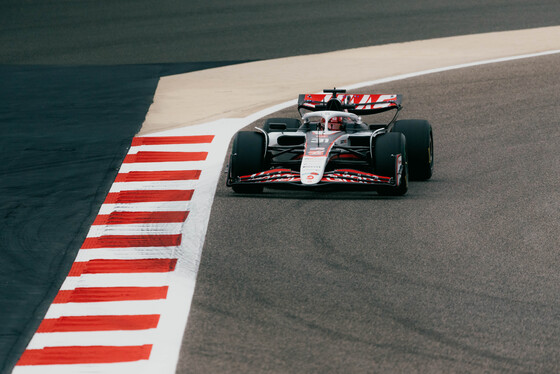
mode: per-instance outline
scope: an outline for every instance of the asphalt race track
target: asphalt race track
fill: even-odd
[[[216,195],[178,372],[557,372],[560,367],[560,328],[558,292],[560,193],[558,189],[560,136],[558,96],[560,56],[556,55],[423,76],[374,87],[377,92],[398,92],[405,95],[403,118],[428,118],[434,127],[436,163],[434,178],[426,182],[412,182],[407,196],[400,198],[381,198],[374,193],[329,191],[325,193],[266,189],[261,196],[237,196],[222,183]],[[279,115],[294,116],[294,108]]]
[[[560,370],[558,301],[559,195],[559,119],[558,96],[560,59],[557,55],[424,76],[374,88],[405,94],[404,118],[427,118],[435,128],[436,170],[432,181],[412,184],[407,197],[390,199],[354,192],[309,192],[268,190],[261,196],[236,196],[221,184],[216,196],[178,372],[446,372],[455,371],[556,372]],[[71,3],[7,1],[0,4],[0,61],[1,65],[0,114],[2,169],[0,219],[1,254],[0,269],[0,372],[10,372],[38,323],[81,242],[133,136],[140,127],[159,76],[228,63],[443,36],[554,25],[559,23],[560,5],[554,1],[500,1],[453,4],[441,1],[399,3],[398,9],[362,1],[342,10],[336,2],[279,2],[271,6],[248,0],[234,5],[163,1],[155,8],[153,2]],[[332,12],[344,16],[346,26],[332,33]]]

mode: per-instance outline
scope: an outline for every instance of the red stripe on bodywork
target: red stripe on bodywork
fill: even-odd
[[[94,237],[86,238],[81,248],[82,249],[111,248],[132,247],[161,247],[176,246],[181,243],[181,234],[174,234],[172,235],[110,235],[98,237]]]
[[[127,203],[154,202],[177,201],[187,201],[191,200],[194,190],[132,190],[128,191],[124,191],[108,193],[104,204]]]
[[[38,365],[53,365],[86,364],[112,363],[123,362],[130,362],[149,359],[152,348],[152,345],[143,345],[139,346],[78,346],[56,347],[46,347],[42,349],[30,349],[25,351],[18,362],[17,366]]]
[[[133,138],[131,146],[150,145],[178,144],[205,144],[213,142],[214,136],[212,135],[194,135],[192,136],[185,136],[163,137],[137,137]]]
[[[159,315],[104,315],[100,316],[68,316],[55,319],[44,319],[36,332],[40,333],[63,332],[92,331],[115,331],[124,330],[128,331],[137,330],[143,330],[156,328],[160,317]]]
[[[104,225],[127,224],[152,223],[177,223],[184,222],[188,215],[189,211],[171,211],[137,212],[118,212],[113,212],[108,215],[98,215],[92,225]]]
[[[77,288],[73,290],[60,290],[53,301],[54,304],[77,303],[104,302],[119,301],[146,300],[152,300],[165,299],[168,291],[168,286],[162,286],[160,287],[99,287]]]
[[[331,158],[332,160],[341,159],[359,159],[361,158],[356,155],[352,154],[339,154],[341,155],[337,155]]]
[[[201,172],[200,170],[181,170],[177,171],[132,171],[128,173],[121,173],[116,176],[115,182],[130,182],[153,181],[162,181],[185,180],[198,180],[200,176]]]
[[[176,266],[177,259],[165,259],[158,258],[154,259],[117,260],[97,259],[84,262],[75,262],[68,276],[79,276],[83,274],[97,274],[120,273],[152,273],[173,272]]]
[[[139,163],[162,162],[171,162],[194,161],[203,161],[207,158],[208,152],[157,152],[141,151],[135,154],[128,154],[124,159],[123,163],[133,163],[137,162]]]

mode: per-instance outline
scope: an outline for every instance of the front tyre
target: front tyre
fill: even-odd
[[[426,180],[430,179],[433,173],[434,162],[433,145],[433,137],[432,128],[429,122],[425,120],[400,120],[395,122],[392,132],[399,132],[405,135],[407,149],[409,173],[411,180]]]
[[[265,139],[264,134],[251,131],[239,131],[236,135],[233,141],[232,150],[229,166],[229,176],[234,182],[238,177],[252,174],[263,171],[265,167],[264,157],[265,147]],[[264,190],[262,185],[252,185],[232,184],[233,191],[237,193],[260,193]]]
[[[404,135],[400,133],[393,133],[391,132],[378,136],[375,141],[374,157],[374,166],[376,175],[391,177],[399,183],[395,186],[381,186],[377,188],[378,194],[385,196],[401,196],[407,193],[408,187],[408,163],[406,149],[406,140]],[[398,165],[398,157],[400,157],[401,164],[400,171]]]

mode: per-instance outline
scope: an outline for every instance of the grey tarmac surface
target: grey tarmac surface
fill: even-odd
[[[433,124],[436,162],[434,177],[428,182],[412,182],[407,196],[400,198],[380,198],[373,192],[337,191],[319,192],[266,189],[263,195],[236,195],[221,182],[214,203],[195,293],[177,372],[251,373],[322,372],[558,372],[560,368],[560,274],[559,239],[560,217],[560,110],[558,93],[560,86],[560,56],[556,55],[433,74],[361,90],[403,93],[405,109],[400,118],[427,118]],[[292,117],[296,114],[293,108],[279,114]]]

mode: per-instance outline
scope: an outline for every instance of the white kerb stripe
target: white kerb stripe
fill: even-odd
[[[97,259],[118,260],[151,259],[155,258],[166,259],[172,259],[178,257],[177,247],[128,247],[126,248],[107,248],[87,249],[83,249],[78,252],[75,262],[84,262]]]
[[[78,303],[51,304],[46,314],[45,318],[51,319],[58,318],[65,316],[92,316],[115,315],[137,315],[160,314],[165,310],[166,304],[166,299],[158,300],[126,301]]]
[[[95,225],[91,227],[87,235],[88,238],[99,237],[106,235],[154,235],[161,234],[159,235],[180,234],[184,222],[179,222],[177,223],[157,223],[135,224],[102,225]]]
[[[106,215],[115,212],[146,212],[177,211],[188,211],[191,203],[190,201],[164,201],[160,202],[153,202],[131,203],[125,203],[103,204],[100,209],[98,215]]]
[[[154,145],[143,145],[133,146],[129,149],[128,153],[129,155],[138,153],[139,152],[207,152],[212,144],[210,143],[199,143],[197,144],[176,144]]]
[[[164,181],[160,181],[122,182],[117,182],[113,183],[109,192],[112,193],[123,191],[148,190],[176,190],[195,189],[197,183],[197,179],[193,179],[191,180],[182,180]]]
[[[147,162],[123,163],[119,169],[119,173],[127,173],[133,171],[174,171],[197,170],[203,170],[207,161],[180,161],[178,162]]]
[[[169,281],[168,272],[163,272],[159,273],[137,273],[83,274],[78,277],[67,277],[59,290],[71,290],[77,288],[104,287],[154,287],[169,286]]]
[[[41,349],[47,347],[82,346],[134,346],[148,344],[153,344],[155,340],[156,329],[146,329],[148,330],[121,331],[63,332],[39,333],[34,335],[28,346],[28,349]]]

